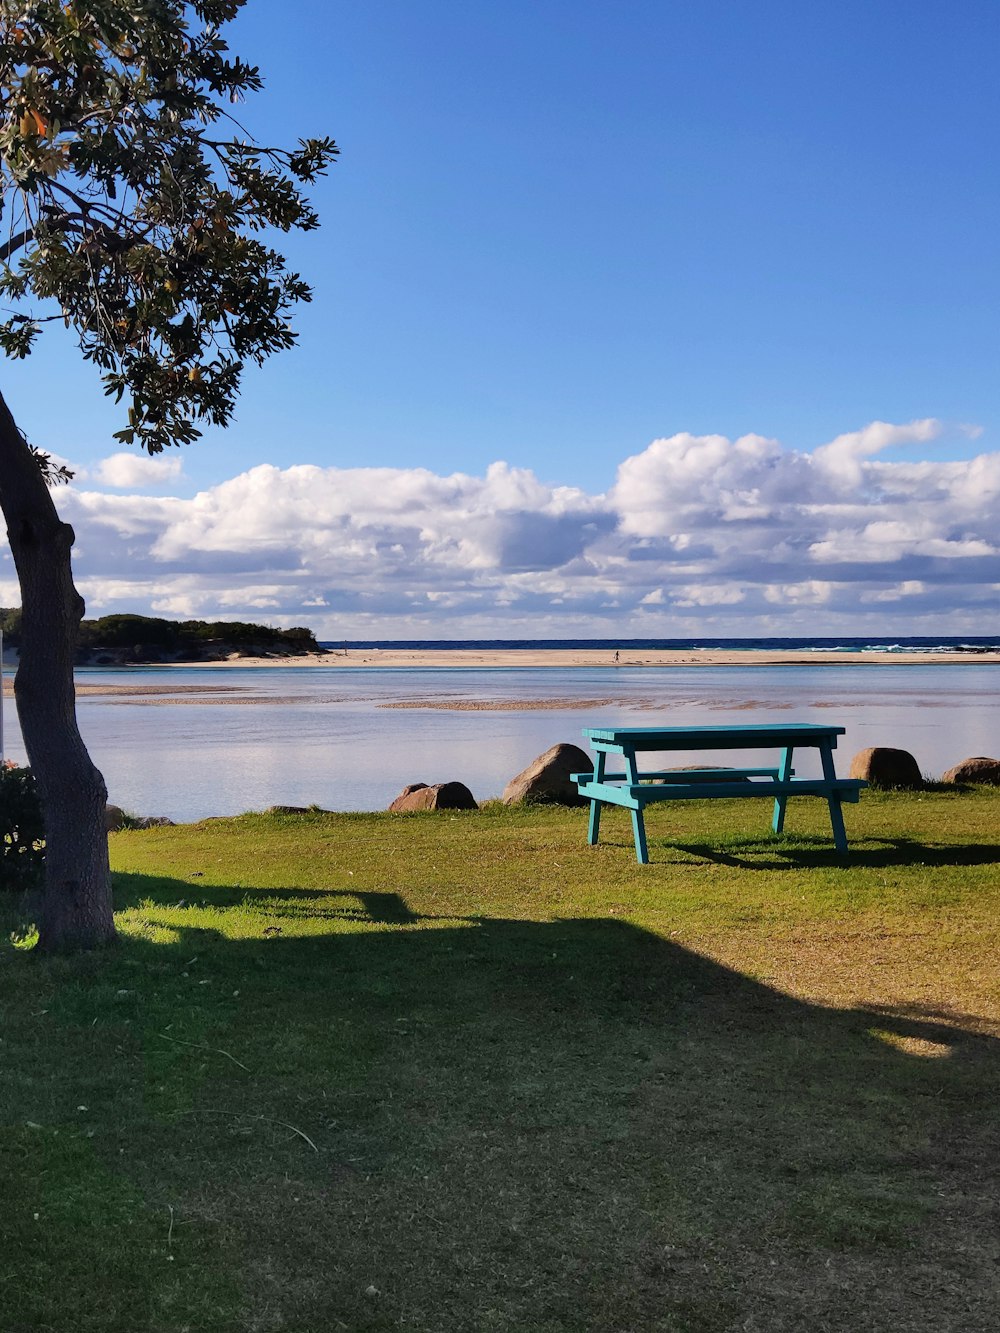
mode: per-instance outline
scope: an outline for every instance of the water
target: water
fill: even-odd
[[[377,640],[327,641],[320,646],[335,649],[431,650],[442,651],[463,649],[486,651],[493,649],[565,649],[583,651],[615,650],[642,651],[687,651],[710,650],[724,651],[863,652],[886,652],[903,654],[921,651],[966,651],[980,649],[1000,650],[1000,635],[968,635],[964,636],[907,636],[891,639],[870,636],[717,638],[661,639],[555,639]]]
[[[999,667],[968,660],[952,665],[737,666],[541,669],[263,667],[211,670],[178,667],[80,670],[81,687],[140,687],[142,694],[83,694],[78,703],[81,731],[108,783],[110,799],[132,811],[184,821],[282,804],[321,806],[341,810],[384,808],[406,783],[462,780],[480,800],[499,795],[508,780],[538,754],[559,740],[582,743],[581,727],[600,725],[698,725],[809,720],[848,728],[838,750],[838,771],[846,773],[851,755],[870,745],[888,745],[910,750],[925,773],[934,777],[969,754],[1000,755],[1000,712],[995,706]],[[10,701],[6,711],[8,756],[24,761]],[[514,706],[493,711],[451,707],[456,702]],[[156,694],[157,687],[198,686],[199,693]],[[718,762],[744,762],[735,751]],[[805,754],[799,773],[810,774]]]

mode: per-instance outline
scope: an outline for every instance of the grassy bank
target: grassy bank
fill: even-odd
[[[853,853],[846,866],[833,853],[820,803],[792,805],[789,838],[771,840],[763,803],[694,803],[650,811],[651,866],[636,867],[627,822],[609,813],[601,847],[585,847],[583,812],[488,810],[472,815],[249,817],[113,836],[122,945],[109,956],[49,961],[9,946],[0,953],[0,1326],[7,1330],[304,1333],[406,1329],[429,1333],[612,1333],[816,1330],[993,1330],[1000,1301],[998,1274],[1000,791],[866,797],[847,813]]]

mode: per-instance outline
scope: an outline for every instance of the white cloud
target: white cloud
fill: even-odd
[[[174,496],[116,495],[76,485],[57,494],[57,502],[78,533],[74,567],[92,613],[147,609],[163,615],[248,618],[314,625],[322,636],[621,634],[627,631],[684,634],[709,624],[719,632],[779,632],[800,617],[801,633],[848,627],[868,605],[872,614],[938,617],[932,628],[978,622],[984,605],[994,606],[1000,505],[1000,454],[985,452],[965,462],[893,460],[885,452],[895,445],[933,441],[942,428],[932,419],[897,426],[881,422],[840,436],[810,453],[759,436],[673,435],[623,460],[606,496],[544,482],[530,471],[495,462],[483,476],[438,475],[425,468],[256,467],[187,499]],[[128,470],[111,459],[112,473],[123,480]]]
[[[911,421],[905,425],[895,425],[879,421],[872,423],[860,430],[843,434],[812,452],[812,461],[823,471],[842,485],[858,486],[864,477],[863,460],[896,445],[935,440],[943,431],[942,423],[934,418]]]
[[[200,604],[194,597],[177,595],[167,597],[155,598],[150,602],[150,609],[154,614],[172,618],[194,619]],[[90,608],[92,612],[95,608],[91,599]]]
[[[735,606],[745,601],[746,593],[744,589],[734,584],[724,585],[706,583],[676,587],[674,591],[675,605],[683,608],[692,607]]]
[[[814,606],[821,605],[829,602],[834,590],[834,584],[817,580],[807,580],[802,582],[768,586],[763,589],[766,601],[778,604],[784,604]]]
[[[908,555],[949,559],[997,555],[996,548],[980,538],[950,538],[937,534],[932,518],[922,515],[913,519],[881,519],[873,521],[860,530],[844,529],[810,546],[810,553],[816,560],[839,561],[864,561],[870,563],[897,561]]]
[[[893,586],[862,593],[859,600],[863,602],[882,603],[894,603],[903,598],[909,598],[918,597],[924,594],[926,590],[925,585],[919,580],[907,580]]]
[[[119,452],[101,461],[89,476],[100,484],[121,489],[139,489],[163,486],[179,480],[183,472],[183,458],[179,455],[162,454],[154,457],[144,454]]]
[[[751,434],[732,441],[720,435],[696,436],[684,433],[654,441],[648,448],[622,462],[610,498],[620,515],[622,531],[640,536],[678,536],[688,541],[702,524],[768,520],[795,491],[800,455],[783,454],[777,442]]]

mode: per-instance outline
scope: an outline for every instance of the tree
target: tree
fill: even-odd
[[[243,7],[244,0],[0,0],[0,161],[6,237],[0,248],[0,344],[8,357],[25,357],[44,324],[58,319],[75,333],[81,354],[99,368],[106,392],[127,405],[128,421],[114,438],[154,453],[198,438],[202,422],[225,425],[231,417],[243,369],[294,343],[290,312],[312,292],[265,239],[268,231],[312,230],[319,220],[302,192],[330,166],[338,151],[331,138],[300,140],[293,150],[260,147],[243,132],[227,108],[263,86],[258,69],[230,56],[219,29]],[[61,476],[48,457],[29,444],[0,397],[0,500],[21,589],[23,634],[14,694],[27,753],[40,792],[46,831],[46,869],[39,946],[48,950],[92,948],[114,940],[105,821],[106,787],[82,743],[75,717],[73,648],[84,605],[72,582],[73,530],[59,519],[49,488]]]

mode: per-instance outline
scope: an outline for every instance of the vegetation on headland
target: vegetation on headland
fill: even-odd
[[[284,629],[243,622],[187,620],[177,621],[131,614],[116,614],[81,622],[76,652],[78,664],[120,664],[163,661],[185,662],[223,660],[236,653],[245,656],[322,654],[327,651],[319,646],[311,629],[304,627]],[[0,623],[6,644],[15,648],[20,644],[21,609],[0,609]]]
[[[627,814],[609,810],[597,849],[585,846],[586,810],[489,808],[461,814],[249,816],[111,837],[120,944],[106,955],[53,958],[7,950],[0,971],[4,1077],[0,1085],[0,1156],[9,1202],[0,1213],[0,1301],[19,1333],[270,1329],[506,1333],[722,1333],[729,1330],[993,1329],[1000,1292],[995,1258],[1000,1022],[996,943],[1000,916],[1000,790],[865,795],[847,814],[852,853],[845,863],[833,852],[822,802],[794,802],[788,837],[769,837],[765,804],[713,801],[649,811],[651,865],[636,866]]]

